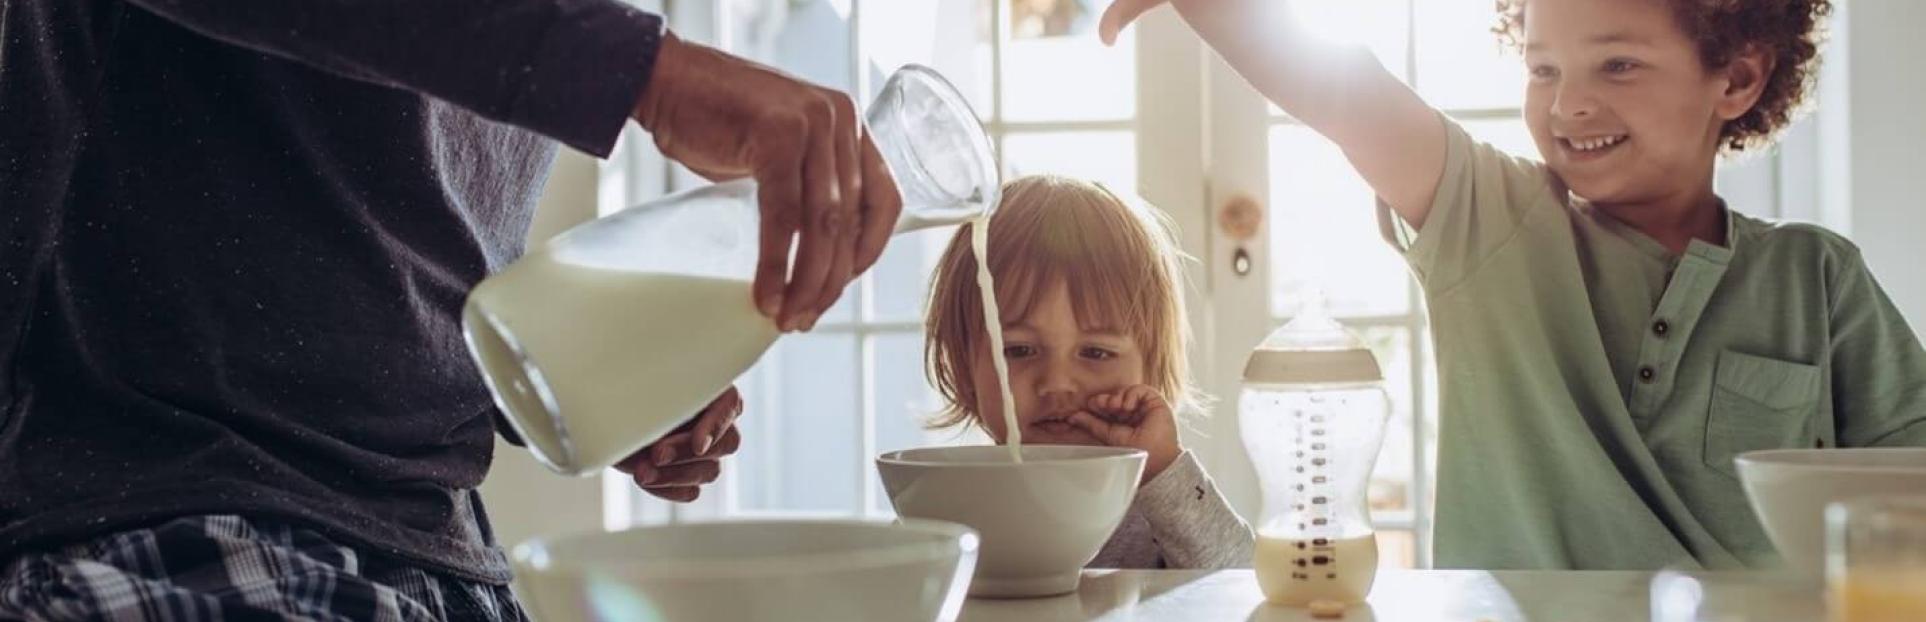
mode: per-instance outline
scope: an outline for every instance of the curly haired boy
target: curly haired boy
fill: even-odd
[[[1740,453],[1759,449],[1926,445],[1926,352],[1849,241],[1818,226],[1774,222],[1747,215],[1714,193],[1714,166],[1721,153],[1766,147],[1795,115],[1814,77],[1827,0],[1500,0],[1498,34],[1521,53],[1528,73],[1523,116],[1542,158],[1514,158],[1476,140],[1383,69],[1369,51],[1317,40],[1278,0],[1175,0],[1178,11],[1244,78],[1284,110],[1333,141],[1378,196],[1388,238],[1403,252],[1424,290],[1435,335],[1441,398],[1435,560],[1440,567],[1588,569],[1729,568],[1771,566],[1779,557],[1746,502],[1733,462]],[[1162,0],[1118,0],[1103,23],[1105,37]]]

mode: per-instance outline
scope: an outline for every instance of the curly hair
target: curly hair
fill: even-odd
[[[1759,45],[1772,51],[1774,64],[1759,99],[1747,113],[1724,124],[1719,138],[1724,148],[1732,152],[1771,145],[1777,133],[1806,111],[1805,99],[1817,79],[1818,50],[1825,40],[1824,19],[1831,14],[1831,0],[1664,0],[1671,6],[1676,20],[1686,34],[1695,41],[1704,67],[1721,69],[1750,45]],[[1524,16],[1528,0],[1495,0],[1499,23],[1492,28],[1502,43],[1516,51],[1524,46]]]

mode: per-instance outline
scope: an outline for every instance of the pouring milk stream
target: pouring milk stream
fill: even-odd
[[[751,286],[758,248],[758,204],[753,180],[737,180],[670,195],[576,227],[531,250],[526,256],[478,285],[469,297],[463,313],[464,337],[499,408],[539,461],[559,473],[584,476],[601,470],[667,434],[718,396],[774,343],[781,332],[753,306]],[[998,195],[1000,180],[988,137],[961,94],[933,70],[910,64],[892,75],[865,115],[872,138],[894,176],[904,201],[895,233],[977,220],[981,232]],[[992,340],[1001,341],[992,294],[984,295]],[[1000,376],[1004,369],[1001,346],[994,349]],[[979,273],[985,292],[990,292],[987,272]]]

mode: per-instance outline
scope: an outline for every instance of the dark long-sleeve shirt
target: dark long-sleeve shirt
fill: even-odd
[[[652,69],[663,26],[657,17],[605,0],[0,0],[0,557],[187,514],[242,513],[311,525],[370,550],[473,580],[504,582],[509,574],[473,492],[490,466],[494,411],[460,338],[457,311],[475,282],[516,257],[557,141],[600,156],[608,152]]]

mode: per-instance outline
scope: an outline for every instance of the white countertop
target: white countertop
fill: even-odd
[[[1655,573],[1620,571],[1386,571],[1380,572],[1367,603],[1346,611],[1344,622],[1623,622],[1655,619],[1650,596]],[[1086,570],[1078,593],[1050,598],[1009,600],[969,599],[961,615],[962,622],[1139,621],[1203,621],[1282,622],[1314,619],[1305,610],[1265,604],[1252,570],[1193,571],[1169,570]],[[1665,616],[1655,622],[1823,620],[1824,608],[1819,588],[1791,587],[1785,582],[1747,573],[1692,573],[1677,592],[1667,589]],[[1715,612],[1690,613],[1695,591]]]

